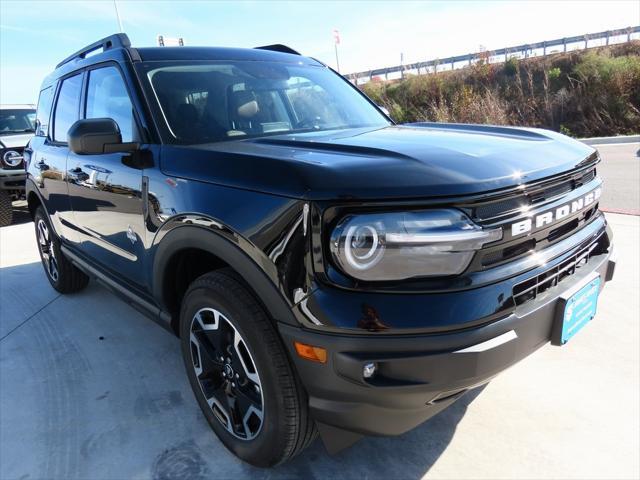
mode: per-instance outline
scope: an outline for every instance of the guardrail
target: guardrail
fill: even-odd
[[[640,26],[619,29],[535,43],[503,48],[491,51],[480,52],[427,61],[348,74],[344,77],[357,84],[365,83],[378,76],[384,76],[387,81],[390,75],[397,74],[402,78],[405,73],[425,74],[445,70],[451,70],[470,65],[475,61],[485,60],[489,63],[501,63],[514,56],[520,58],[534,56],[534,51],[542,49],[542,56],[560,52],[555,50],[549,51],[550,48],[562,46],[562,51],[566,52],[568,47],[577,44],[584,44],[584,49],[589,48],[588,41],[599,40],[605,40],[608,46],[613,38],[626,36],[626,41],[613,43],[622,43],[631,41],[633,35],[640,33]],[[603,45],[591,45],[594,47]]]

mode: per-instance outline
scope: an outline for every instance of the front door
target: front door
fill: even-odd
[[[74,219],[68,192],[66,180],[67,159],[69,150],[67,144],[67,132],[70,126],[78,119],[83,77],[83,73],[78,73],[61,80],[60,86],[52,119],[53,123],[52,127],[48,129],[48,110],[54,95],[55,85],[42,91],[38,109],[39,125],[33,142],[40,144],[35,148],[31,163],[35,179],[39,184],[40,190],[55,231],[68,242],[78,245],[79,237],[74,225]]]
[[[142,170],[126,166],[122,161],[126,154],[120,153],[93,155],[77,155],[70,151],[67,163],[67,175],[72,208],[81,239],[82,252],[116,277],[129,279],[136,286],[144,286],[144,228],[142,190]],[[137,141],[137,129],[131,101],[120,70],[114,65],[88,71],[83,109],[85,118],[111,118],[119,125],[123,142]]]

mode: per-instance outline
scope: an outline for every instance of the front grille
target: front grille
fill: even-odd
[[[536,204],[547,200],[552,199],[565,194],[571,191],[575,188],[575,182],[570,180],[549,187],[545,189],[538,192],[532,193],[530,197],[532,204]]]
[[[584,163],[574,170],[555,177],[524,185],[503,194],[495,194],[481,200],[457,205],[476,223],[485,228],[503,228],[503,238],[499,241],[488,244],[478,251],[467,269],[468,273],[476,272],[497,267],[544,249],[572,235],[590,223],[597,215],[599,205],[597,201],[587,207],[553,221],[546,226],[531,228],[526,235],[512,233],[512,225],[545,212],[555,211],[558,206],[566,205],[585,194],[590,190],[595,190],[601,183],[596,171],[597,157],[591,156]]]
[[[597,241],[581,250],[575,255],[556,266],[534,277],[519,283],[514,286],[512,292],[513,298],[516,305],[520,305],[530,300],[537,298],[540,294],[556,285],[569,276],[573,275],[579,268],[588,263],[591,256],[598,243]]]
[[[536,239],[531,239],[509,246],[482,255],[482,265],[485,267],[491,266],[517,257],[523,255],[536,249]]]
[[[590,222],[598,210],[598,202],[593,207],[585,211],[578,217],[570,220],[554,228],[539,232],[519,241],[500,244],[490,246],[479,251],[477,255],[477,260],[472,264],[472,268],[489,268],[515,259],[535,251],[544,249],[556,242],[571,235]]]
[[[547,237],[547,242],[553,242],[562,237],[577,229],[580,223],[579,217],[561,226],[550,231]],[[590,211],[585,214],[585,220],[588,220]]]
[[[595,168],[594,168],[583,175],[579,182],[579,185],[576,186],[580,186],[589,182],[593,180],[596,176],[596,172]]]
[[[490,223],[504,217],[515,213],[526,207],[537,207],[545,203],[567,194],[596,178],[596,169],[594,165],[588,169],[547,181],[533,187],[525,187],[523,191],[507,198],[486,202],[476,205],[471,206],[470,212],[475,220],[481,223]]]
[[[529,203],[528,198],[523,195],[496,202],[490,203],[476,207],[474,212],[476,217],[480,219],[486,219],[500,216],[506,212],[513,211]]]

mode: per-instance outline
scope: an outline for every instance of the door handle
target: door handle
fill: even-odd
[[[49,168],[49,167],[46,163],[46,158],[41,158],[37,164],[36,163],[36,167],[42,171],[48,170]]]

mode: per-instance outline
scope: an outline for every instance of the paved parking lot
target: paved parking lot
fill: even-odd
[[[598,168],[598,172],[603,178],[605,183],[602,197],[600,201],[602,208],[613,212],[640,215],[640,143],[627,143],[625,144],[615,144],[597,147],[601,153],[603,161]]]
[[[207,426],[192,395],[183,368],[177,340],[93,282],[82,293],[62,297],[51,289],[40,266],[32,226],[23,212],[16,225],[0,229],[0,479],[247,478],[557,478],[638,478],[640,474],[640,299],[640,216],[607,214],[614,231],[619,263],[615,278],[602,293],[597,318],[564,348],[547,346],[415,430],[397,438],[367,438],[334,458],[327,455],[319,441],[289,464],[270,471],[251,468],[228,453]],[[635,157],[627,162],[636,169],[639,159]]]

